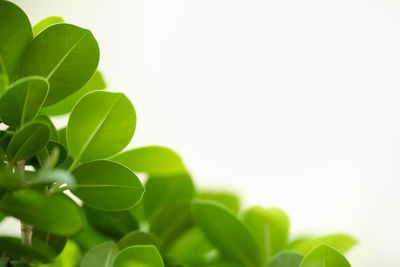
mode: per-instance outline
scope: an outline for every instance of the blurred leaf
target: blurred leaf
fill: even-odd
[[[157,146],[147,146],[126,151],[113,157],[112,160],[121,163],[136,172],[141,172],[157,176],[183,174],[188,173],[181,159],[177,153],[170,149],[165,147]]]
[[[34,267],[77,267],[80,257],[80,252],[79,248],[73,241],[69,240],[68,240],[62,252],[54,259],[53,259],[51,263],[47,264],[42,264],[38,263],[34,264]]]
[[[31,25],[27,16],[17,5],[8,1],[0,1],[0,36],[8,38],[1,38],[0,47],[0,54],[3,59],[7,74],[11,82],[16,79],[17,72],[20,61],[26,49],[33,37]]]
[[[130,208],[139,202],[144,192],[144,188],[135,174],[128,168],[118,163],[104,160],[97,160],[80,165],[73,173],[75,177],[77,184],[73,189],[72,192],[82,200],[86,204],[94,208],[105,210],[125,210]]]
[[[37,35],[43,30],[49,26],[54,25],[52,24],[60,23],[64,22],[63,18],[55,16],[50,16],[52,17],[48,17],[42,20],[34,26],[33,27],[33,35],[35,36]]]
[[[119,252],[118,246],[117,246],[115,242],[109,241],[108,242],[98,245],[93,248],[85,254],[82,260],[80,267],[112,267],[113,265],[114,260]]]
[[[304,257],[304,256],[298,253],[289,251],[282,251],[271,258],[267,265],[267,267],[299,267],[300,264]]]
[[[91,77],[94,73],[97,67],[99,59],[99,50],[97,42],[90,31],[70,24],[60,23],[48,27],[42,31],[32,40],[24,54],[19,69],[19,77],[23,77],[33,75],[38,75],[46,78],[50,85],[50,90],[47,98],[44,104],[46,106],[56,103],[80,89]]]
[[[14,189],[19,187],[22,186],[23,182],[23,181],[20,177],[8,170],[8,169],[5,165],[1,166],[0,164],[0,188],[2,187],[8,189]]]
[[[58,116],[70,113],[76,103],[86,94],[90,92],[98,90],[102,90],[106,88],[106,85],[102,76],[100,72],[96,71],[90,80],[80,89],[76,92],[67,97],[61,101],[53,105],[42,108],[41,112],[49,116]]]
[[[39,251],[40,251],[46,255],[49,260],[49,261],[45,261],[45,263],[50,262],[51,259],[55,258],[56,256],[60,254],[66,244],[67,238],[63,236],[56,235],[36,229],[33,229],[32,240],[32,247]]]
[[[121,250],[127,247],[133,246],[136,245],[153,245],[157,247],[158,248],[160,248],[159,242],[155,236],[151,233],[140,231],[133,231],[122,237],[118,243],[118,246]]]
[[[240,203],[239,198],[235,195],[231,193],[225,192],[201,192],[195,197],[198,199],[210,200],[215,201],[225,206],[230,209],[236,214],[238,214],[240,207]]]
[[[0,96],[4,93],[7,88],[9,81],[6,68],[2,57],[0,52]],[[1,267],[1,264],[0,266]]]
[[[245,211],[242,217],[245,223],[247,224],[257,240],[262,251],[263,251],[264,263],[272,256],[284,249],[287,245],[289,233],[290,222],[288,217],[285,212],[278,208],[273,208],[265,209],[259,206],[255,206]]]
[[[193,219],[196,225],[200,228],[211,243],[215,245],[226,258],[236,261],[250,267],[252,266],[257,267],[263,264],[262,254],[259,246],[256,240],[245,224],[238,219],[233,212],[220,204],[216,202],[204,200],[194,200],[192,206]]]
[[[192,228],[179,237],[171,246],[167,251],[166,256],[169,262],[176,263],[195,264],[199,264],[203,263],[207,260],[209,260],[209,255],[216,251],[215,247],[207,240],[202,232],[197,228]]]
[[[38,229],[60,235],[71,235],[79,231],[84,226],[84,219],[83,214],[79,206],[72,200],[64,194],[45,195],[35,191],[22,191],[22,190],[6,194],[0,203],[0,211],[6,214],[13,216],[18,219],[32,225]]]
[[[134,133],[136,125],[136,114],[133,105],[126,96],[121,93],[115,93],[99,91],[94,91],[81,98],[72,111],[68,122],[67,131],[67,139],[69,154],[74,158],[75,162],[82,162],[109,157],[119,152],[128,145]]]
[[[323,244],[313,250],[308,254],[304,258],[299,267],[352,267],[347,260],[340,252],[333,248],[325,244]]]
[[[114,262],[113,267],[162,267],[164,266],[163,260],[160,254],[155,246],[151,245],[137,245],[139,246],[134,246],[126,248],[121,251],[116,258]]]
[[[35,175],[26,179],[28,181],[36,183],[50,184],[56,182],[60,182],[58,183],[64,184],[64,183],[68,185],[68,187],[73,187],[76,185],[76,181],[71,173],[65,170],[61,169],[50,169],[50,170],[43,172],[39,172]]]
[[[21,244],[21,239],[13,237],[0,236],[0,255],[5,256],[12,257],[10,258],[18,259],[23,257],[25,258],[34,259],[45,262],[49,260],[49,259],[45,254],[40,251],[36,250],[35,248],[26,246]]]
[[[49,89],[49,85],[46,79],[38,76],[31,76],[20,79],[8,86],[7,91],[0,97],[0,118],[5,124],[16,127],[20,127],[25,124],[33,120],[46,98]]]
[[[44,123],[49,127],[50,131],[50,139],[54,141],[57,141],[58,139],[58,132],[56,128],[51,120],[48,116],[44,115],[39,115],[35,117],[34,121],[42,122]]]
[[[244,267],[243,265],[232,262],[222,260],[218,260],[220,261],[217,261],[205,264],[200,265],[199,267]]]
[[[34,122],[25,126],[16,133],[11,139],[8,145],[7,153],[11,164],[13,165],[17,161],[29,159],[39,152],[41,149],[45,147],[49,139],[50,135],[50,131],[47,125],[39,122]]]
[[[144,209],[146,217],[148,218],[156,211],[164,206],[175,203],[182,202],[190,202],[194,195],[194,191],[195,191],[192,179],[188,174],[182,174],[180,175],[169,176],[161,177],[150,177],[147,181],[145,186],[146,190],[144,194]]]
[[[67,149],[68,148],[67,143],[66,136],[66,132],[67,128],[65,127],[63,128],[58,130],[58,135],[59,139],[58,141],[63,147]]]
[[[82,252],[88,251],[89,250],[95,246],[99,244],[103,243],[110,240],[111,239],[107,237],[97,231],[90,225],[86,224],[82,230],[80,231],[75,235],[71,237],[79,246],[82,250]]]
[[[307,254],[316,247],[322,244],[327,244],[342,253],[345,253],[358,243],[354,238],[348,235],[344,234],[332,234],[313,239],[302,239],[295,242],[289,244],[288,249],[296,251],[302,254]]]
[[[92,208],[84,204],[83,209],[86,215],[88,222],[97,230],[101,233],[113,239],[117,240],[124,236],[127,233],[138,229],[138,223],[128,211],[105,211]]]

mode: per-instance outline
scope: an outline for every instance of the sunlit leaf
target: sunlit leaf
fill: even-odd
[[[156,247],[152,245],[137,245],[139,246],[134,246],[126,248],[121,251],[116,258],[114,262],[113,267],[163,267],[164,265],[162,258]]]
[[[41,32],[43,30],[49,26],[54,25],[52,24],[60,23],[64,22],[63,18],[56,16],[50,16],[52,17],[48,17],[40,21],[40,22],[33,26],[33,35],[35,36]]]
[[[290,249],[296,251],[302,254],[307,254],[316,247],[322,244],[327,244],[334,248],[342,253],[346,253],[348,251],[358,243],[357,240],[350,236],[345,234],[331,234],[317,238],[312,239],[306,238],[294,242],[287,247]]]
[[[267,265],[267,267],[299,267],[300,264],[304,257],[304,256],[298,253],[290,251],[282,251],[270,259]]]
[[[323,244],[313,250],[308,254],[304,258],[299,267],[351,267],[350,263],[347,260],[340,252],[333,248],[325,244]]]
[[[115,242],[109,241],[96,246],[87,252],[82,259],[82,261],[80,267],[112,267],[115,259],[119,252],[119,249]]]

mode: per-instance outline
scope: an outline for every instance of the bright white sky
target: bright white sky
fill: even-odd
[[[340,0],[332,1],[310,0],[201,0],[82,1],[76,0],[19,0],[15,3],[23,7],[34,23],[49,15],[61,15],[69,22],[91,29],[99,42],[101,50],[101,69],[106,77],[110,90],[125,92],[134,103],[138,114],[138,127],[131,147],[153,144],[169,146],[181,154],[199,186],[207,188],[214,186],[241,191],[247,205],[256,204],[280,206],[292,217],[293,233],[314,233],[321,234],[342,231],[354,234],[362,243],[349,255],[354,267],[400,267],[399,243],[400,231],[399,202],[400,166],[400,2],[395,0]]]

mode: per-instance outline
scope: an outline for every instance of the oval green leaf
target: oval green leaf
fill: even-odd
[[[0,43],[0,54],[3,59],[7,74],[10,81],[14,81],[16,79],[18,67],[24,52],[33,37],[31,25],[27,16],[17,5],[8,1],[0,1],[0,36],[2,37]]]
[[[121,250],[127,247],[138,245],[153,245],[157,247],[158,248],[160,247],[158,239],[151,233],[140,231],[132,231],[126,235],[118,241],[118,246]]]
[[[80,207],[71,199],[64,194],[45,195],[35,191],[15,191],[4,196],[0,204],[0,211],[19,219],[43,231],[47,231],[54,234],[63,235],[71,235],[79,231],[84,226],[84,217]]]
[[[151,245],[137,245],[139,246],[134,246],[126,248],[121,251],[116,258],[114,262],[113,267],[163,267],[164,265],[163,260],[159,252],[155,246]]]
[[[92,78],[79,90],[57,103],[53,105],[45,107],[41,109],[41,113],[43,113],[49,116],[58,116],[66,114],[71,112],[76,103],[86,94],[90,92],[98,90],[102,90],[106,88],[105,82],[100,72],[96,71]]]
[[[46,78],[50,84],[50,88],[48,96],[44,104],[45,106],[53,104],[61,100],[82,88],[95,72],[99,61],[99,47],[94,37],[90,31],[70,24],[60,23],[48,27],[42,31],[35,37],[29,45],[22,59],[19,71],[19,77],[23,77],[33,75],[38,75]]]
[[[74,159],[76,163],[99,159],[103,159],[111,156],[119,152],[128,145],[134,133],[136,125],[136,114],[133,105],[126,96],[121,93],[115,93],[99,91],[95,91],[86,95],[77,103],[72,112],[69,119],[67,129],[67,140],[69,152]]]
[[[356,239],[351,236],[344,234],[331,234],[317,238],[311,239],[302,239],[292,243],[287,247],[290,249],[298,252],[302,254],[307,254],[316,247],[322,244],[327,244],[342,253],[346,253],[348,251],[358,243]]]
[[[19,80],[8,86],[8,90],[4,93],[0,99],[0,118],[5,124],[16,127],[20,127],[24,124],[33,120],[46,98],[49,88],[48,82],[44,78],[37,76],[30,76]]]
[[[302,267],[351,267],[350,263],[347,260],[340,252],[333,248],[325,244],[323,244],[313,250],[305,256],[303,260],[299,266]]]
[[[106,242],[96,246],[87,252],[82,259],[80,267],[112,267],[115,259],[119,253],[119,249],[116,243],[111,241],[107,241],[109,242]]]
[[[229,209],[216,202],[204,200],[194,200],[192,206],[192,211],[194,222],[203,232],[210,242],[214,244],[221,252],[225,258],[236,261],[250,267],[257,267],[263,264],[262,256],[259,245],[254,237],[245,224],[240,221]]]
[[[23,245],[20,238],[1,236],[0,237],[0,255],[6,255],[13,258],[18,258],[25,257],[38,260],[42,262],[46,262],[51,259],[49,258],[48,258],[46,254],[39,250],[37,250],[33,247]]]
[[[62,17],[55,16],[51,16],[44,19],[38,23],[34,26],[33,27],[33,35],[35,36],[41,32],[41,31],[50,26],[57,23],[63,23],[64,21]]]
[[[298,253],[290,251],[282,251],[271,258],[267,265],[267,267],[299,267],[300,264],[304,257],[304,256]]]
[[[94,208],[105,210],[125,210],[130,208],[139,202],[144,192],[144,188],[137,176],[128,168],[118,163],[104,160],[99,160],[82,164],[73,172],[77,185],[73,188],[72,192],[82,200],[86,204]]]
[[[147,146],[126,151],[113,157],[112,160],[121,163],[136,172],[141,172],[156,176],[163,175],[171,175],[176,174],[187,173],[187,171],[180,156],[174,151],[168,148],[159,146]]]
[[[58,256],[61,252],[66,244],[67,238],[64,236],[55,235],[48,232],[42,231],[38,229],[33,229],[32,240],[32,246],[35,250],[40,251],[46,255],[49,260],[47,261],[41,261],[47,263],[52,259]]]
[[[50,136],[50,132],[49,128],[46,124],[38,122],[34,122],[25,126],[16,133],[9,142],[7,150],[7,154],[12,165],[19,160],[24,160],[28,159],[32,157],[42,149],[44,148],[49,140]]]

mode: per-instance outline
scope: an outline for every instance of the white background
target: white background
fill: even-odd
[[[292,220],[292,234],[342,232],[353,233],[362,243],[348,255],[354,267],[400,267],[399,239],[400,235],[399,194],[400,162],[400,1],[392,0],[268,0],[264,1],[242,0],[182,0],[138,1],[20,0],[15,2],[25,9],[33,24],[50,15],[63,16],[66,21],[91,29],[98,41],[101,49],[101,68],[111,90],[125,92],[135,105],[138,115],[138,127],[131,147],[154,144],[169,146],[180,153],[200,187],[228,188],[241,192],[246,206],[257,203],[266,206],[278,206],[286,210]]]

